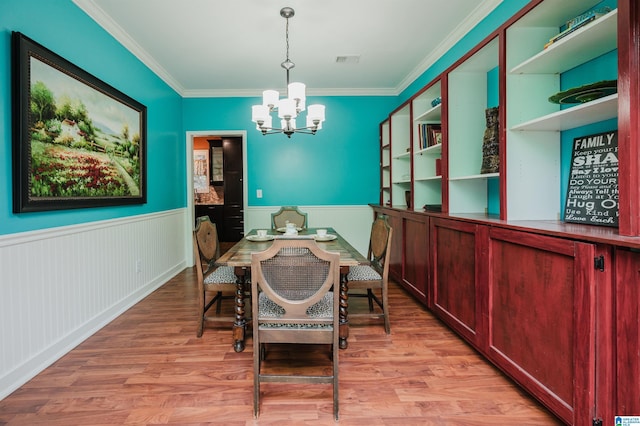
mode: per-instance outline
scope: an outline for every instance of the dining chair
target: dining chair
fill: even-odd
[[[309,383],[327,383],[333,385],[333,401],[334,417],[338,420],[338,363],[339,329],[339,253],[325,251],[313,240],[284,240],[277,240],[266,250],[252,254],[251,260],[254,368],[254,418],[259,417],[260,399],[260,384],[264,382]],[[331,363],[330,374],[312,374],[293,368],[287,374],[282,368],[271,369],[265,368],[266,353],[264,346],[271,343],[284,344],[312,344],[331,348],[328,352]],[[306,367],[314,366],[317,370],[319,361],[316,356]],[[286,369],[292,364],[287,364]]]
[[[308,214],[300,211],[297,206],[283,206],[276,212],[271,214],[272,224],[272,228],[275,229],[286,227],[287,222],[294,223],[297,227],[302,228],[307,228],[307,218]]]
[[[386,215],[378,215],[372,224],[368,252],[369,265],[351,266],[347,276],[348,292],[348,297],[368,297],[368,312],[354,312],[352,306],[349,312],[349,318],[360,317],[383,318],[386,333],[390,334],[389,306],[388,297],[388,277],[392,235],[393,230],[390,226]],[[380,309],[374,311],[374,301]]]
[[[194,255],[197,275],[198,293],[198,321],[197,338],[202,336],[205,322],[226,323],[233,324],[235,316],[221,316],[222,299],[235,299],[236,285],[236,278],[233,267],[227,266],[215,267],[214,262],[220,255],[220,250],[216,225],[210,221],[209,216],[203,216],[196,219],[196,226],[193,232]],[[216,316],[208,315],[208,311],[216,303]]]

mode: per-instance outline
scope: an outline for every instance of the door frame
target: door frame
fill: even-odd
[[[194,137],[200,137],[212,136],[221,137],[239,137],[242,139],[243,187],[243,215],[244,223],[246,224],[248,186],[247,181],[247,134],[246,130],[206,130],[202,131],[186,131],[186,175],[187,203],[185,219],[185,256],[186,264],[190,266],[194,265],[192,232],[195,219],[194,202],[193,173],[193,155]]]

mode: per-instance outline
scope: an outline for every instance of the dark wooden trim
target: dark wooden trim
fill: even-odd
[[[621,235],[632,236],[640,236],[640,195],[637,189],[640,182],[640,148],[637,144],[640,140],[640,108],[638,104],[640,97],[640,81],[637,76],[640,69],[640,4],[635,0],[619,0],[618,5],[618,112],[619,176],[619,191],[621,195],[619,202],[619,231]]]

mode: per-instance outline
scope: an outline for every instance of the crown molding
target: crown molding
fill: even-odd
[[[455,28],[445,40],[441,43],[409,74],[402,80],[395,90],[399,94],[418,78],[458,42],[470,31],[485,18],[498,6],[504,1],[502,0],[490,0],[482,3],[463,21]]]
[[[251,89],[195,90],[187,90],[149,54],[101,8],[92,0],[71,0],[116,40],[120,43],[168,85],[181,96],[187,98],[210,97],[262,97],[262,91]],[[397,96],[418,78],[459,41],[475,26],[497,7],[504,0],[489,0],[482,3],[463,21],[454,29],[446,40],[441,43],[408,75],[396,87],[384,88],[354,88],[344,89],[340,88],[309,91],[307,95],[316,96]]]
[[[76,5],[88,15],[117,41],[122,45],[176,92],[181,95],[185,88],[150,55],[125,31],[101,8],[92,0],[72,0]]]

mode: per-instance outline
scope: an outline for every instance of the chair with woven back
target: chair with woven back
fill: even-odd
[[[254,365],[254,417],[258,418],[260,406],[260,384],[264,382],[309,383],[333,384],[333,401],[334,417],[338,420],[338,366],[339,312],[339,253],[325,251],[312,239],[277,239],[268,250],[252,254],[251,271]],[[312,344],[331,348],[328,353],[331,364],[330,374],[326,374],[327,363],[315,357],[308,364],[303,362],[301,353],[294,351],[287,352],[298,356],[296,360],[287,359],[284,367],[269,370],[265,349],[266,344]],[[302,367],[292,367],[295,362],[302,363]],[[282,363],[280,356],[274,361]],[[283,370],[294,370],[289,373]],[[309,368],[304,372],[303,367]]]
[[[303,212],[299,210],[297,206],[283,206],[276,212],[271,214],[272,224],[272,229],[285,228],[287,223],[294,223],[297,227],[302,228],[307,228],[307,220],[308,214]]]
[[[216,225],[207,216],[197,217],[193,236],[194,254],[197,274],[198,296],[198,321],[197,338],[202,336],[205,322],[224,323],[232,325],[235,319],[235,315],[221,315],[222,299],[235,299],[236,285],[236,278],[233,268],[228,266],[215,267],[214,262],[220,255],[220,250]],[[208,315],[208,311],[216,303],[216,316]]]
[[[389,306],[388,295],[388,279],[392,234],[393,230],[390,226],[386,215],[378,215],[372,225],[368,253],[369,265],[352,266],[347,276],[348,292],[349,297],[368,297],[368,312],[355,312],[350,305],[349,319],[360,317],[383,319],[386,333],[390,334]],[[379,309],[374,310],[374,301]],[[362,290],[367,291],[362,294]]]

